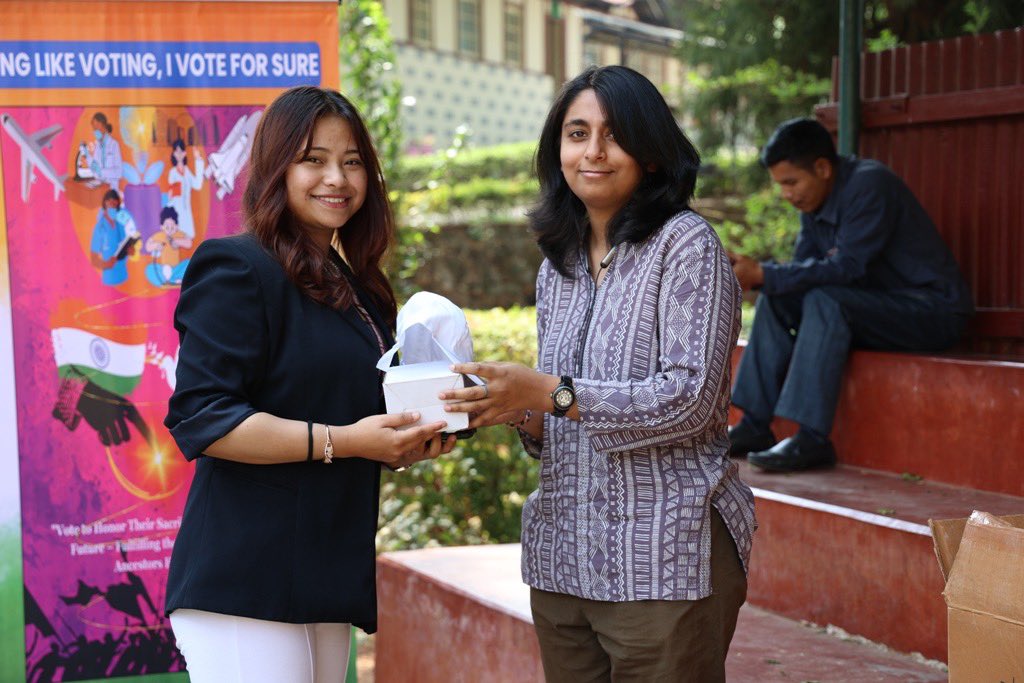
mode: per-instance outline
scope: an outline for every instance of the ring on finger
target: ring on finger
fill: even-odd
[[[481,386],[483,387],[484,393],[483,397],[481,398],[485,399],[489,397],[489,391],[487,383],[483,383]]]

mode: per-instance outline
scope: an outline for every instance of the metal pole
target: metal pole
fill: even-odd
[[[862,36],[863,10],[863,0],[840,0],[840,33],[839,76],[840,80],[839,95],[838,150],[841,155],[857,154],[860,125],[860,59]]]

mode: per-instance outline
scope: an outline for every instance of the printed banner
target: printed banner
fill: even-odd
[[[16,423],[16,438],[0,443],[0,470],[15,473],[14,482],[0,483],[0,512],[21,519],[0,519],[0,612],[22,615],[15,625],[0,619],[0,644],[0,680],[76,681],[177,672],[185,668],[162,610],[167,567],[192,471],[163,426],[167,399],[174,386],[178,344],[172,315],[191,254],[203,239],[239,231],[240,200],[253,133],[267,102],[284,88],[301,84],[337,85],[336,3],[56,2],[4,4],[0,11],[0,318],[0,366],[14,368],[0,380],[0,416],[5,432]],[[20,532],[20,543],[3,542],[10,529]],[[70,28],[89,25],[88,41]]]
[[[151,43],[129,42],[37,41],[0,41],[0,88],[36,89],[55,88],[178,88],[200,87],[221,88],[284,87],[302,84],[320,85],[320,46],[315,43],[224,42],[202,43],[162,42]]]

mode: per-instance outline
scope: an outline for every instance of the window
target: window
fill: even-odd
[[[522,5],[507,3],[505,7],[505,62],[511,65],[521,66],[523,53],[523,34]]]
[[[433,41],[432,36],[432,0],[410,0],[410,36],[411,40],[414,44],[427,47],[431,46]]]
[[[470,57],[480,58],[480,33],[481,27],[480,0],[458,0],[457,11],[458,43],[458,50],[460,54]]]
[[[584,43],[583,58],[584,66],[596,65],[598,66],[602,65],[601,55],[601,51],[598,45],[592,42]]]

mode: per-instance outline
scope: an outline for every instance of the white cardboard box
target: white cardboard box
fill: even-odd
[[[421,425],[440,420],[446,421],[448,425],[443,432],[454,432],[468,428],[468,412],[445,412],[443,408],[444,402],[438,398],[438,394],[445,390],[463,388],[463,376],[448,369],[451,364],[447,361],[441,361],[389,367],[386,372],[383,384],[387,413],[391,414],[410,411],[420,412],[420,420],[409,427]]]

